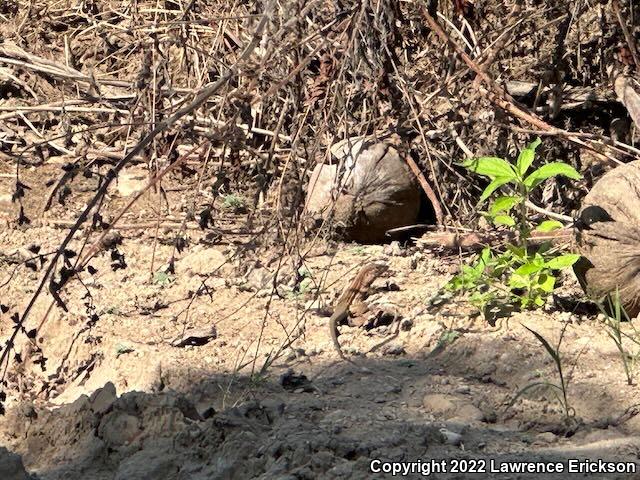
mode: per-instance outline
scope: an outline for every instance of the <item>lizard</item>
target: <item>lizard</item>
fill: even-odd
[[[362,303],[368,294],[369,289],[374,280],[389,268],[386,264],[379,262],[373,262],[364,265],[339,298],[329,322],[330,330],[330,334],[335,348],[340,357],[344,360],[349,361],[343,353],[338,340],[338,324],[344,320],[349,316],[351,306],[354,301]]]

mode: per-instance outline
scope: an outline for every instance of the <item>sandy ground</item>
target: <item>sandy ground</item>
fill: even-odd
[[[128,268],[112,271],[110,254],[102,253],[91,264],[98,272],[80,274],[82,282],[64,290],[69,312],[54,308],[38,332],[37,340],[47,359],[44,373],[24,338],[17,343],[24,362],[10,365],[8,411],[0,429],[2,444],[22,455],[26,469],[42,479],[321,478],[391,478],[390,474],[372,472],[372,459],[387,462],[423,461],[422,468],[402,478],[424,478],[432,468],[430,461],[445,461],[431,478],[566,478],[570,459],[592,460],[636,462],[640,445],[637,388],[627,384],[620,358],[597,315],[580,315],[550,306],[544,311],[518,313],[491,327],[464,302],[450,301],[435,307],[430,303],[456,268],[457,260],[413,247],[341,245],[318,246],[303,267],[303,285],[295,292],[291,265],[285,260],[278,276],[278,295],[271,295],[280,252],[260,253],[267,261],[259,262],[238,245],[199,245],[203,233],[190,233],[190,247],[177,257],[174,275],[151,274],[151,258],[156,272],[171,255],[170,231],[160,232],[157,242],[150,235],[127,231],[121,248]],[[375,281],[369,301],[372,315],[380,309],[396,311],[398,319],[368,328],[341,327],[341,344],[356,366],[339,360],[327,332],[329,307],[362,263],[374,259],[388,262],[391,274]],[[532,390],[509,406],[520,389],[534,382],[559,382],[554,363],[523,323],[554,343],[568,321],[561,351],[572,415],[567,419],[557,399],[547,391]],[[3,230],[0,237],[1,252],[11,254],[37,242],[43,252],[53,251],[64,231],[48,227]],[[13,309],[23,305],[33,292],[42,272],[20,267],[2,295]],[[490,471],[521,465],[523,461],[538,461],[538,468],[549,468],[550,462],[562,462],[564,474],[528,475]],[[29,321],[30,329],[44,320],[51,298],[42,296]],[[566,277],[563,293],[578,294],[573,278]],[[201,339],[201,346],[179,344],[190,333]],[[637,478],[630,474],[596,474],[592,478]],[[4,319],[0,336],[7,337],[12,324]],[[3,267],[3,279],[16,267]],[[205,294],[192,296],[206,282]]]

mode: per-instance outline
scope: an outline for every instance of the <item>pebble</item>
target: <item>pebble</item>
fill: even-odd
[[[385,255],[394,256],[400,256],[403,254],[403,250],[398,241],[394,241],[384,247],[383,252]]]
[[[386,345],[382,353],[385,355],[391,355],[396,356],[401,355],[406,353],[405,347],[400,344],[395,343],[391,343],[391,344]]]
[[[462,443],[462,435],[443,428],[442,427],[439,431],[443,438],[444,443],[446,444],[458,446]]]
[[[452,395],[442,394],[428,394],[423,397],[423,407],[430,413],[446,420],[454,420],[459,423],[465,424],[484,421],[485,417],[484,413],[478,408],[469,402]]]
[[[553,443],[557,440],[557,436],[554,433],[550,432],[543,432],[535,436],[535,441],[542,443]]]
[[[403,331],[410,331],[413,327],[413,320],[409,319],[410,318],[407,318],[403,319],[400,325],[400,329]]]

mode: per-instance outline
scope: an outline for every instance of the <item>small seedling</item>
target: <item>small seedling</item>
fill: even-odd
[[[153,281],[156,284],[161,286],[165,286],[171,283],[172,279],[170,275],[164,271],[160,270],[155,273]]]
[[[116,357],[118,357],[125,354],[134,352],[135,350],[131,347],[127,345],[119,344],[116,347]]]
[[[483,215],[495,224],[505,226],[516,233],[517,244],[508,244],[502,252],[486,246],[474,264],[461,266],[461,272],[448,283],[446,289],[453,291],[470,293],[470,300],[486,317],[496,310],[496,305],[525,309],[543,306],[548,296],[556,287],[557,272],[573,265],[580,257],[576,254],[560,254],[548,241],[535,248],[530,245],[531,231],[548,232],[564,226],[557,220],[545,219],[537,224],[531,220],[528,204],[531,193],[546,179],[560,175],[573,179],[581,179],[580,174],[570,165],[560,162],[548,163],[530,172],[535,156],[535,151],[541,142],[538,138],[521,152],[515,164],[496,157],[484,157],[467,160],[463,163],[464,167],[475,173],[488,177],[491,181],[480,196],[480,204],[488,199],[502,187],[512,189],[505,195],[497,195]]]
[[[520,390],[511,401],[507,407],[507,409],[512,407],[520,397],[532,390],[544,389],[552,392],[563,409],[567,426],[575,419],[575,409],[570,405],[567,392],[569,384],[569,380],[564,374],[562,361],[560,350],[565,331],[568,324],[565,323],[562,329],[559,340],[555,348],[541,335],[537,332],[523,325],[526,329],[534,335],[544,348],[547,353],[552,359],[555,365],[558,376],[559,383],[554,383],[550,381],[545,381],[533,382],[527,385]]]
[[[227,194],[222,196],[222,208],[233,211],[235,213],[243,213],[246,209],[246,205],[245,200],[241,197],[237,195],[233,194]]]
[[[599,307],[606,317],[605,322],[606,331],[609,336],[614,342],[618,350],[624,369],[628,385],[633,385],[638,361],[640,358],[640,349],[636,348],[635,352],[630,350],[625,339],[638,347],[640,344],[640,334],[633,323],[629,321],[629,317],[624,308],[621,304],[619,291],[617,289],[615,293],[606,297],[606,306],[599,302]],[[623,321],[626,323],[631,331],[631,333],[624,332],[621,325]]]

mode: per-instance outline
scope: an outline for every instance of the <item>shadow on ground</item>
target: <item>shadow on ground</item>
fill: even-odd
[[[434,358],[359,359],[368,372],[348,363],[328,364],[312,370],[309,363],[276,366],[283,374],[269,377],[223,375],[213,372],[201,372],[201,381],[174,390],[171,379],[188,375],[184,370],[167,370],[153,393],[128,392],[118,396],[113,383],[52,411],[25,404],[11,409],[5,418],[4,437],[18,447],[28,470],[43,480],[241,479],[476,478],[508,479],[521,478],[640,478],[626,473],[603,473],[597,461],[632,462],[627,471],[635,469],[640,440],[629,427],[587,419],[579,426],[563,424],[561,415],[538,397],[522,400],[511,412],[495,402],[496,391],[503,391],[505,400],[514,390],[499,379],[504,375],[499,371],[479,376],[484,366],[478,356],[496,349],[491,341],[476,346],[473,353],[462,340]],[[383,470],[392,466],[380,462],[419,462],[395,477]],[[514,353],[533,360],[536,368],[547,369],[547,361],[524,347]],[[524,462],[534,462],[531,468],[546,469],[546,473],[518,473],[493,470],[524,468]],[[576,468],[590,468],[589,473],[568,473],[571,460]],[[611,403],[611,413],[624,411],[627,405]],[[612,468],[623,468],[626,464],[616,463]]]

